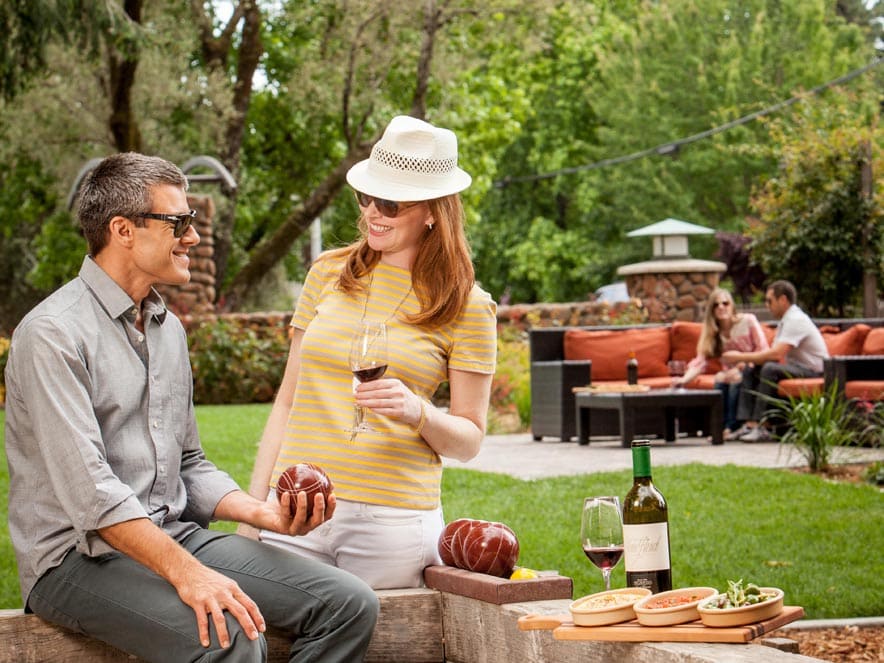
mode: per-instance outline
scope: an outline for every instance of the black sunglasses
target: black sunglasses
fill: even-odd
[[[398,216],[406,210],[418,204],[417,202],[408,204],[398,202],[374,197],[356,190],[353,190],[358,203],[361,207],[365,208],[374,203],[376,210],[383,216],[389,218],[394,218]]]
[[[197,214],[196,210],[192,209],[185,213],[177,214],[144,213],[137,216],[140,218],[145,218],[159,220],[169,223],[174,224],[173,234],[175,238],[179,238],[183,236],[191,225]]]

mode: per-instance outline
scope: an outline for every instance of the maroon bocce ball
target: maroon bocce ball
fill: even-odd
[[[467,522],[456,528],[451,538],[451,555],[454,562],[454,566],[458,568],[467,569],[465,561],[463,557],[463,542],[467,534],[474,529],[483,527],[489,523],[486,521],[470,519]]]
[[[439,539],[437,548],[443,563],[449,566],[456,566],[451,547],[452,539],[456,531],[461,527],[471,522],[471,519],[461,518],[448,523],[445,527]]]
[[[511,529],[502,523],[492,522],[469,530],[464,537],[461,544],[461,557],[465,568],[471,571],[499,577],[509,577],[513,571],[519,555],[519,544],[517,538]]]
[[[303,462],[288,468],[278,478],[276,490],[280,502],[284,493],[291,493],[291,512],[293,516],[296,508],[296,497],[299,492],[307,492],[307,520],[312,516],[315,495],[321,492],[325,500],[334,489],[333,483],[322,468],[312,463]]]

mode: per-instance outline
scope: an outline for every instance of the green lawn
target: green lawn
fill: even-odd
[[[784,588],[788,604],[803,605],[809,618],[835,618],[884,615],[884,576],[880,573],[884,536],[884,495],[875,487],[831,483],[816,477],[783,471],[726,466],[693,465],[655,468],[655,480],[669,500],[674,586],[707,585],[725,588],[727,579],[739,579]],[[626,494],[632,480],[628,471],[529,481],[463,469],[446,469],[443,478],[443,501],[447,520],[465,517],[504,521],[514,529],[521,543],[520,565],[538,569],[554,569],[575,579],[575,597],[602,589],[601,573],[587,561],[578,544],[578,519],[583,497],[590,494]],[[270,406],[266,405],[204,406],[197,409],[202,438],[209,456],[246,486],[256,446]],[[17,607],[21,605],[7,528],[0,531],[0,607]],[[8,479],[5,463],[0,470],[0,509],[5,521]],[[626,585],[622,564],[613,571],[613,587]]]

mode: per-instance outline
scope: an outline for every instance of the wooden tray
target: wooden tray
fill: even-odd
[[[638,384],[634,385],[624,384],[612,384],[608,385],[602,384],[600,385],[592,386],[572,387],[572,393],[588,393],[607,394],[630,393],[642,393],[652,391],[649,385]]]
[[[571,615],[543,615],[531,614],[520,617],[518,621],[519,630],[535,630],[552,629],[554,638],[560,640],[622,641],[635,642],[677,642],[744,643],[799,619],[804,616],[804,608],[796,606],[785,606],[780,614],[768,620],[738,627],[717,628],[704,626],[700,620],[684,624],[664,627],[653,627],[640,625],[636,620],[608,626],[588,627],[574,626]]]

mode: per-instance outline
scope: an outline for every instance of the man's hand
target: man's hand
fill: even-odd
[[[329,495],[328,500],[324,500],[321,493],[315,494],[311,518],[307,519],[307,492],[298,493],[294,503],[296,507],[294,516],[291,515],[292,496],[285,492],[280,501],[273,500],[261,501],[241,491],[233,491],[222,498],[215,509],[214,518],[242,523],[253,528],[264,529],[292,536],[305,535],[333,516],[336,504],[336,499],[333,493]],[[243,528],[245,534],[250,534],[251,529]]]
[[[240,588],[235,581],[205,566],[147,518],[138,518],[99,529],[98,533],[108,544],[165,578],[176,590],[182,601],[194,610],[197,620],[200,642],[208,648],[210,642],[208,620],[210,614],[216,628],[221,647],[229,647],[230,639],[223,613],[226,609],[237,619],[247,637],[253,640],[267,627],[257,606]]]
[[[210,617],[216,629],[221,646],[226,648],[231,644],[224,615],[225,610],[237,619],[249,639],[254,640],[267,628],[264,619],[258,607],[250,597],[244,593],[235,581],[195,561],[196,563],[191,566],[179,583],[174,584],[181,600],[193,609],[196,616],[201,644],[206,648],[210,645],[209,622]]]
[[[293,536],[304,535],[311,531],[333,516],[336,505],[336,497],[331,492],[327,502],[319,492],[314,495],[313,509],[310,518],[307,520],[307,493],[302,491],[294,498],[291,493],[285,492],[278,503],[271,501],[263,503],[266,512],[261,514],[262,528]],[[293,499],[296,506],[294,516],[291,515],[291,507]]]

